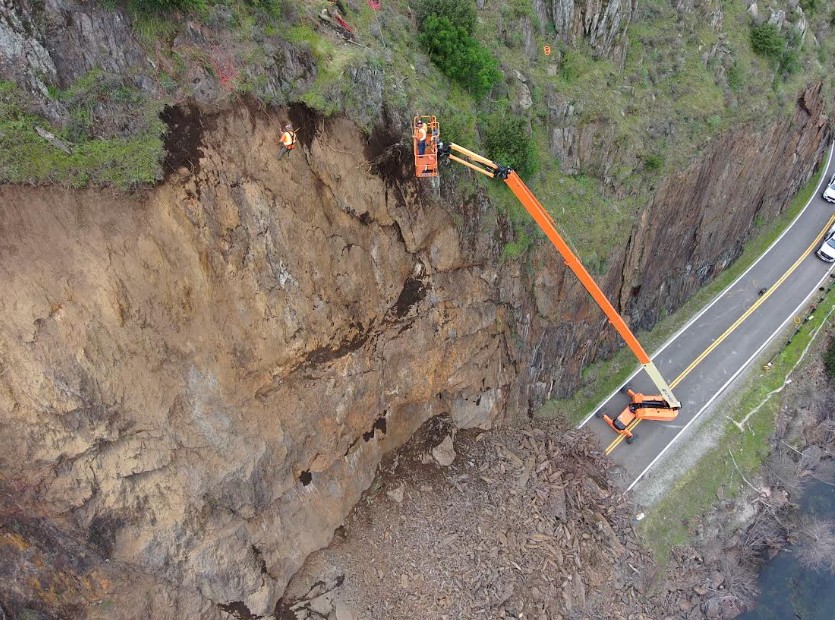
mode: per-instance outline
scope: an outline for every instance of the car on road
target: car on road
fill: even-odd
[[[835,224],[827,231],[822,244],[816,253],[819,258],[827,262],[835,262]]]
[[[822,195],[823,199],[831,203],[835,203],[835,175],[834,173],[828,185],[824,191]]]

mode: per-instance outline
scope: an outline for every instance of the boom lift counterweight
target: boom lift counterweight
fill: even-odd
[[[512,168],[500,165],[480,155],[453,143],[446,143],[439,140],[439,128],[435,116],[429,117],[437,130],[432,145],[437,171],[437,162],[447,159],[461,164],[487,177],[503,180],[556,248],[568,266],[580,281],[624,340],[656,387],[661,395],[647,396],[628,390],[632,402],[615,419],[603,416],[611,428],[631,442],[633,435],[627,427],[634,419],[674,420],[681,405],[649,356],[621,316],[612,305],[578,258],[558,233],[555,221]],[[415,139],[416,177],[427,176],[424,171],[425,159],[419,158]]]

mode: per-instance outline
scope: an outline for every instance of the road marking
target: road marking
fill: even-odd
[[[702,407],[696,414],[684,427],[681,432],[674,436],[670,441],[648,465],[644,469],[628,487],[627,491],[631,490],[655,464],[691,424],[704,412],[745,369],[771,342],[774,338],[770,338],[764,342],[760,346],[715,393]],[[801,302],[793,312],[799,312],[808,301],[817,291],[813,290]],[[815,289],[822,285],[832,271],[832,266],[820,279]],[[784,321],[775,331],[776,334],[782,331],[788,323],[791,317],[790,315]]]
[[[818,244],[835,221],[835,215],[833,215],[815,239],[788,270],[744,313],[715,340],[683,371],[670,383],[671,390],[674,388],[732,333],[757,309],[768,299],[811,253]],[[604,451],[607,456],[625,439],[625,435],[619,434]],[[626,428],[630,432],[640,423],[641,419],[636,419]]]
[[[732,290],[781,240],[794,226],[819,194],[820,189],[827,181],[830,166],[835,155],[835,143],[830,149],[825,167],[818,184],[804,207],[787,227],[757,259],[707,305],[680,328],[650,357],[654,359],[661,353],[708,311],[715,304]],[[583,421],[576,428],[582,428],[588,421],[594,417],[596,412],[612,398],[620,392],[620,387],[617,387],[591,410]],[[624,385],[630,381],[643,370],[639,365],[632,374],[625,380]]]

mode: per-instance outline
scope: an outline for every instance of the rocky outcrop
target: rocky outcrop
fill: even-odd
[[[66,102],[54,97],[53,89],[67,89],[83,77],[92,82],[81,90],[93,90],[94,83],[100,86],[98,96],[87,112],[95,115],[99,137],[114,135],[119,132],[103,130],[109,116],[122,116],[119,98],[109,97],[113,92],[135,89],[146,97],[180,101],[190,99],[208,108],[217,108],[235,90],[255,93],[265,101],[280,103],[299,99],[316,78],[318,71],[309,49],[304,46],[291,45],[279,35],[265,36],[258,43],[236,39],[228,20],[231,16],[220,8],[209,26],[185,18],[180,33],[170,41],[160,37],[154,44],[144,44],[136,34],[136,26],[129,12],[97,2],[74,0],[0,0],[0,78],[14,81],[30,93],[33,104],[53,122],[63,124],[70,122]],[[358,115],[365,121],[368,116],[379,117],[381,106],[381,78],[372,65],[350,68],[350,77],[358,88],[353,92],[359,96]],[[342,103],[343,94],[339,90],[335,95],[335,105]],[[131,101],[131,110],[135,114],[136,103]]]
[[[733,129],[720,137],[702,158],[680,173],[672,175],[664,182],[642,214],[630,238],[624,264],[620,302],[639,327],[652,327],[661,312],[674,310],[707,281],[712,279],[739,256],[757,218],[767,222],[783,211],[801,186],[813,173],[812,162],[820,162],[832,139],[832,129],[826,116],[821,83],[806,88],[798,99],[794,117],[764,128],[746,126]],[[663,269],[649,268],[654,264],[667,266]]]
[[[573,45],[581,39],[587,42],[598,57],[610,58],[621,66],[625,60],[626,48],[625,32],[637,8],[637,0],[585,0],[578,2],[574,0],[533,0],[533,9],[543,23],[549,23],[553,25],[560,40]]]

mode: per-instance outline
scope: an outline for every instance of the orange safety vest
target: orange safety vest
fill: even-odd
[[[425,124],[419,127],[418,127],[416,132],[416,136],[419,141],[425,141],[427,137],[427,129]]]
[[[288,131],[290,130],[284,132],[281,136],[280,140],[287,150],[291,150],[295,148],[296,140],[296,136],[294,131]]]

